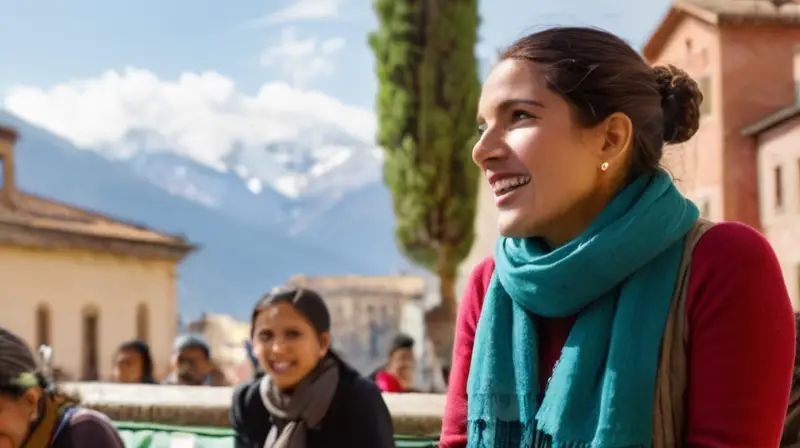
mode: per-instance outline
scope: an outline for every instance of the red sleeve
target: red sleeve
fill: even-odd
[[[705,233],[694,250],[687,294],[687,321],[689,325],[687,408],[686,434],[688,445],[694,447],[778,447],[786,412],[795,352],[795,327],[793,311],[778,261],[770,245],[760,233],[740,223],[719,223]]]
[[[467,398],[466,389],[475,334],[486,290],[494,270],[494,262],[493,258],[487,258],[476,266],[469,277],[465,293],[460,303],[455,336],[451,371],[445,408],[443,416],[442,431],[439,447],[444,448],[461,448],[466,447],[467,439]]]
[[[402,386],[397,378],[393,375],[383,370],[376,375],[375,379],[375,383],[379,389],[383,392],[398,393],[405,392],[405,390]]]

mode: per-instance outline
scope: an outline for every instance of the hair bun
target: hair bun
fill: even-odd
[[[703,95],[697,83],[684,71],[672,65],[656,66],[653,70],[662,100],[663,120],[663,139],[665,143],[676,144],[685,142],[695,135],[699,127],[700,115],[699,108],[703,100]]]

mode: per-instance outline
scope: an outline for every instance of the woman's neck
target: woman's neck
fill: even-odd
[[[541,237],[550,250],[554,250],[579,237],[595,220],[621,190],[621,186],[611,184],[596,187],[593,193],[572,207],[568,212],[551,223]]]

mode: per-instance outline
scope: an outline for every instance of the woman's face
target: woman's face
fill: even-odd
[[[327,353],[330,345],[330,337],[329,333],[318,334],[309,321],[289,303],[281,302],[262,309],[258,314],[254,323],[253,350],[261,366],[273,380],[278,388],[283,390],[293,388],[313,370]]]
[[[41,395],[40,389],[31,389],[19,398],[0,392],[0,448],[17,448],[21,447],[28,434],[31,424],[38,416],[38,402]]]
[[[387,369],[397,377],[405,387],[409,387],[412,383],[415,366],[415,357],[412,349],[408,348],[401,348],[393,351],[389,358]]]
[[[116,355],[113,371],[114,382],[123,383],[140,383],[144,375],[144,361],[140,352],[136,350],[121,350]]]
[[[478,123],[481,136],[473,150],[473,159],[482,171],[490,185],[499,214],[498,226],[502,235],[509,237],[542,237],[552,245],[560,245],[579,235],[608,201],[597,198],[606,174],[600,168],[603,162],[608,161],[613,165],[610,152],[605,147],[607,130],[606,122],[586,130],[574,122],[570,106],[565,99],[548,89],[544,77],[532,61],[508,59],[499,63],[492,71],[483,87],[478,110]]]

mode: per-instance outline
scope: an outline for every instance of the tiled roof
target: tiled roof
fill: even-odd
[[[786,122],[800,115],[800,105],[796,104],[780,110],[771,115],[768,116],[756,123],[745,127],[742,131],[742,136],[757,136]]]
[[[714,26],[749,24],[755,24],[767,26],[800,26],[800,3],[796,0],[790,0],[777,8],[773,0],[676,0],[672,5],[643,48],[643,54],[645,58],[652,61],[657,58],[659,53],[672,33],[683,18],[690,16]]]
[[[698,9],[716,15],[718,18],[723,17],[730,19],[734,18],[739,19],[744,18],[748,19],[759,18],[773,18],[777,17],[786,18],[797,20],[800,15],[800,3],[792,1],[787,2],[776,8],[775,2],[771,0],[679,0],[674,3],[674,8],[682,8],[691,13]]]
[[[63,232],[149,243],[179,246],[188,246],[187,242],[183,237],[163,234],[138,225],[128,224],[99,214],[34,195],[22,192],[17,192],[14,196],[14,207],[12,208],[0,202],[0,222],[10,224],[45,230],[53,230]]]

